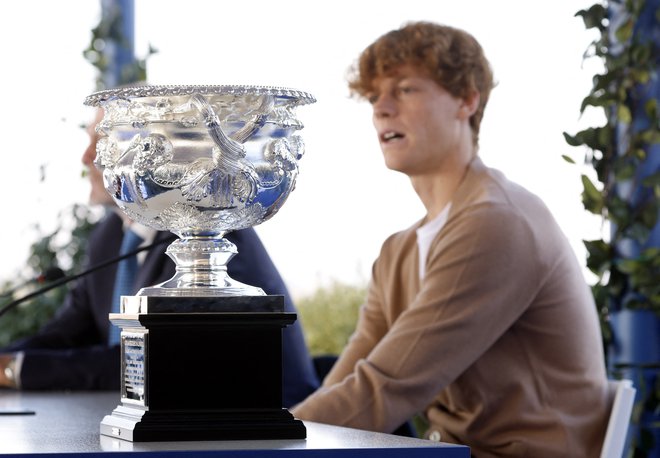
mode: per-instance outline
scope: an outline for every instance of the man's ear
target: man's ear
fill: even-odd
[[[480,100],[480,96],[479,92],[475,91],[467,98],[462,100],[462,103],[459,111],[460,115],[466,119],[468,119],[478,110]]]

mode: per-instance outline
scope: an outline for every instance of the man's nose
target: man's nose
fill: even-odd
[[[91,139],[89,144],[83,154],[81,159],[83,164],[87,166],[92,166],[93,162],[96,157],[96,139]]]
[[[396,111],[396,106],[394,98],[390,95],[386,93],[381,93],[378,97],[372,106],[374,116],[378,118],[395,115]]]

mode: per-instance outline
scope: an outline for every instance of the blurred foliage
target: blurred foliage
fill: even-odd
[[[648,155],[657,153],[660,140],[660,110],[657,87],[660,53],[658,38],[647,24],[653,24],[657,34],[660,12],[656,0],[611,0],[599,2],[575,15],[582,18],[587,29],[596,29],[600,34],[586,52],[585,57],[596,57],[604,63],[604,72],[594,76],[592,89],[582,102],[580,113],[589,107],[603,110],[607,121],[605,125],[587,128],[573,135],[564,133],[567,144],[586,147],[584,162],[595,172],[582,175],[582,199],[585,209],[610,223],[610,233],[600,239],[584,241],[587,251],[587,266],[598,278],[592,288],[600,318],[605,346],[614,345],[610,317],[612,313],[625,309],[649,310],[660,316],[660,249],[649,242],[660,213],[660,169],[652,170]],[[649,387],[645,381],[635,380],[641,398],[633,413],[633,422],[639,426],[639,434],[634,434],[628,456],[645,457],[658,451],[651,429],[658,429],[658,424],[640,421],[645,414],[656,418],[659,411],[660,386]],[[623,367],[618,362],[613,368],[615,378]],[[657,383],[660,373],[656,367],[654,371]],[[639,370],[652,369],[638,365]],[[564,156],[567,161],[574,163],[572,158]]]
[[[24,296],[46,285],[32,280],[53,267],[60,267],[67,276],[80,271],[85,256],[86,240],[93,225],[101,216],[94,210],[78,203],[62,210],[57,218],[56,227],[52,232],[44,233],[37,223],[35,227],[37,240],[32,244],[26,264],[14,278],[0,282],[0,310],[16,298]],[[14,340],[34,333],[51,317],[62,303],[69,289],[68,287],[60,287],[18,305],[0,317],[0,348]],[[110,67],[107,52],[110,45],[125,47],[129,44],[122,34],[121,22],[122,18],[121,10],[116,3],[111,3],[101,16],[99,23],[91,31],[90,42],[83,52],[83,57],[98,70],[97,90],[105,89],[105,76]],[[146,61],[156,50],[150,46],[147,56],[142,59],[137,59],[122,68],[119,84],[124,84],[146,80]],[[42,182],[47,177],[42,176]]]
[[[608,122],[602,126],[588,128],[573,135],[563,134],[568,144],[575,146],[587,146],[584,161],[595,171],[596,183],[588,175],[582,175],[583,190],[582,199],[585,209],[611,223],[612,232],[609,237],[584,242],[588,252],[587,267],[599,278],[593,289],[602,321],[604,337],[608,343],[612,337],[607,320],[608,312],[622,307],[648,309],[660,314],[660,262],[657,248],[645,248],[637,254],[625,253],[621,246],[644,246],[657,222],[660,211],[660,170],[643,177],[639,173],[652,146],[660,143],[660,109],[657,98],[639,88],[653,78],[657,80],[660,51],[658,44],[651,39],[641,40],[633,31],[643,9],[649,2],[642,0],[601,2],[576,14],[582,17],[587,28],[597,28],[601,35],[590,47],[585,57],[598,57],[604,62],[605,73],[594,76],[592,89],[582,102],[581,113],[588,107],[603,108]],[[626,19],[613,32],[618,44],[612,43],[609,27],[608,7],[613,5],[625,9]],[[632,113],[648,118],[645,124],[632,122]],[[635,196],[629,196],[626,189],[636,189]]]
[[[39,288],[47,286],[47,282],[33,281],[49,269],[58,266],[63,270],[65,275],[72,275],[83,262],[87,236],[92,226],[99,216],[85,206],[76,204],[61,211],[58,216],[55,229],[49,233],[43,234],[38,224],[35,229],[40,238],[31,245],[26,265],[16,277],[2,282],[2,301],[0,307],[2,309],[15,299],[25,296]],[[65,295],[68,291],[68,287],[60,287],[25,302],[10,310],[0,318],[0,348],[17,339],[30,335],[40,328],[55,312],[62,303]]]
[[[119,4],[111,2],[104,11],[99,22],[91,31],[92,36],[89,45],[83,52],[85,59],[98,70],[96,82],[97,90],[109,89],[106,78],[111,68],[111,56],[108,51],[112,46],[126,49],[133,46],[123,34],[123,20],[122,11]],[[140,81],[147,81],[147,59],[159,51],[150,44],[146,56],[142,58],[135,58],[120,69],[117,85],[122,85]]]
[[[359,308],[366,298],[366,286],[354,286],[336,282],[328,287],[322,287],[310,295],[296,300],[296,304],[300,321],[303,327],[308,346],[313,356],[332,354],[339,355],[356,327]]]

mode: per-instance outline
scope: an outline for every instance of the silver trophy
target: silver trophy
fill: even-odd
[[[170,280],[121,298],[121,313],[110,313],[112,323],[121,328],[121,404],[101,422],[101,434],[132,441],[244,439],[298,439],[306,436],[305,426],[282,407],[282,329],[296,321],[295,313],[285,313],[283,296],[267,296],[260,288],[235,281],[227,273],[227,262],[237,254],[236,246],[223,237],[227,232],[255,226],[269,219],[280,209],[295,186],[299,160],[304,154],[304,143],[298,132],[304,127],[294,114],[298,106],[316,102],[310,94],[292,89],[256,86],[136,86],[98,92],[87,97],[84,104],[104,108],[104,119],[99,123],[96,166],[103,172],[105,186],[123,212],[133,220],[158,230],[171,231],[179,237],[165,251],[176,264],[176,273]]]
[[[304,153],[304,142],[298,131],[304,126],[295,116],[296,107],[316,101],[309,93],[289,89],[253,86],[142,86],[103,91],[90,95],[85,101],[85,105],[102,106],[106,114],[97,128],[102,138],[98,141],[96,165],[102,170],[107,189],[121,209],[133,220],[158,230],[168,230],[180,236],[166,251],[176,264],[176,275],[166,283],[140,290],[139,296],[209,296],[264,295],[261,289],[235,281],[227,275],[226,264],[237,252],[235,246],[223,237],[227,232],[257,225],[267,220],[277,212],[294,188],[298,171],[298,161]]]

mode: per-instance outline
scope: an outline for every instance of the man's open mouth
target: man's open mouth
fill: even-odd
[[[392,131],[387,131],[381,135],[381,140],[385,142],[388,142],[394,140],[399,139],[404,137],[404,135],[400,133]]]

